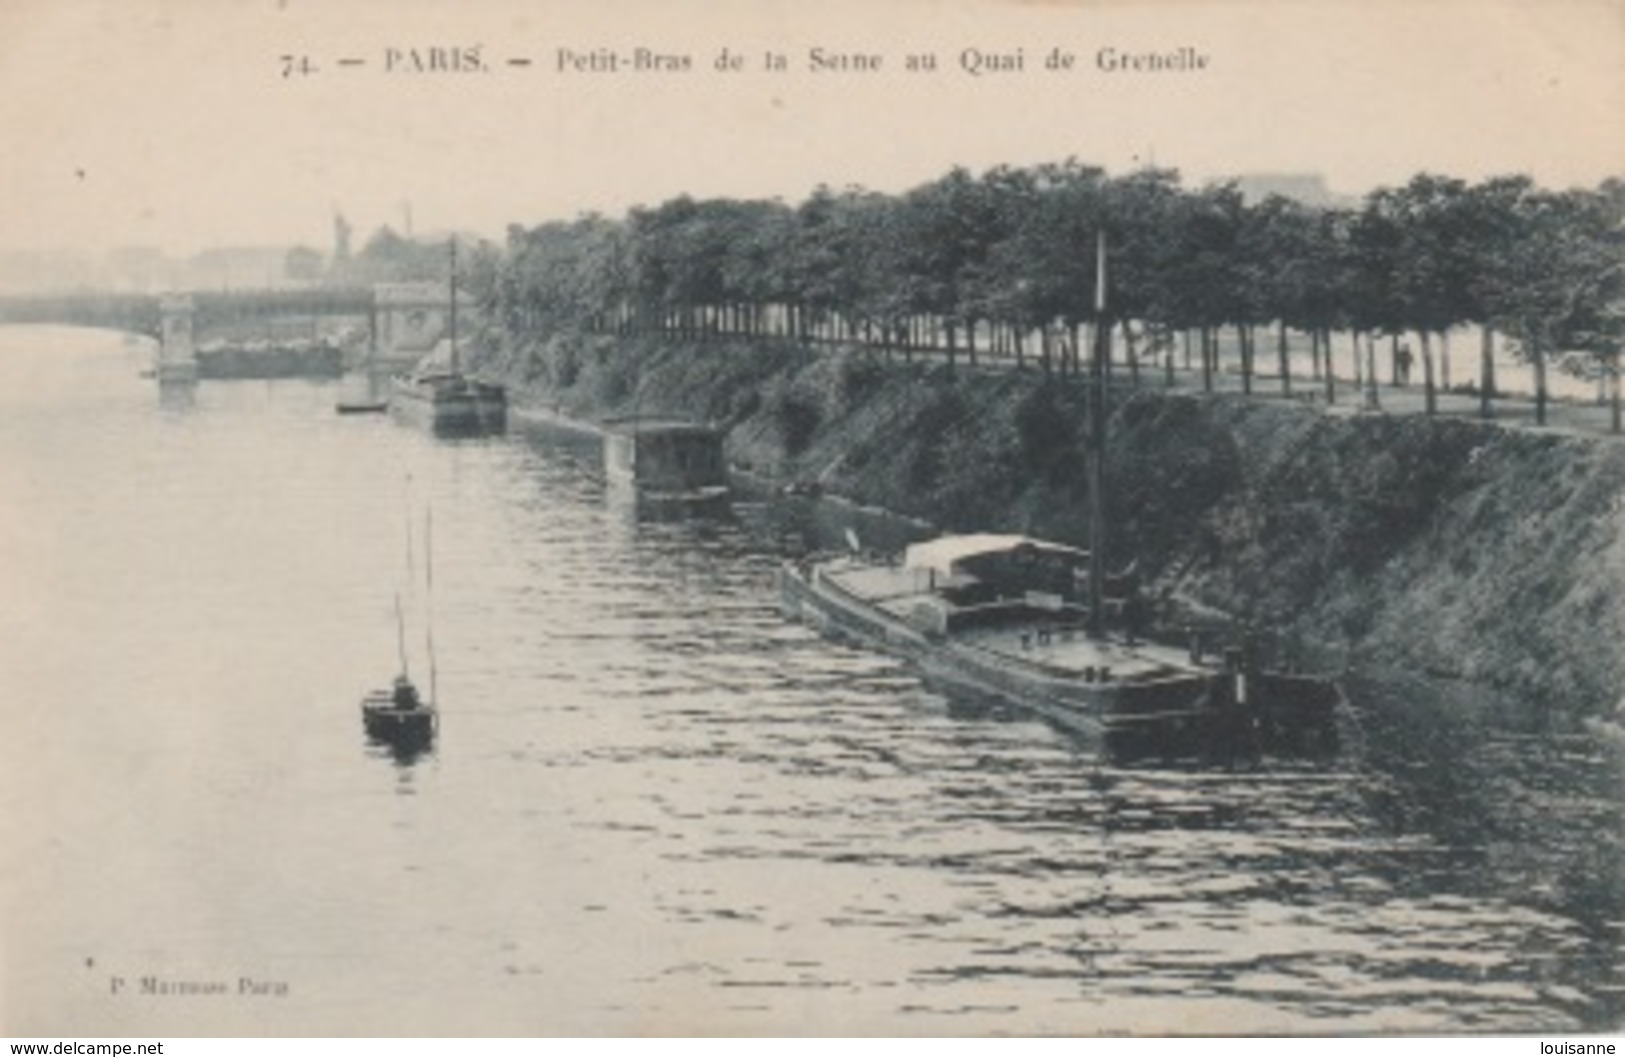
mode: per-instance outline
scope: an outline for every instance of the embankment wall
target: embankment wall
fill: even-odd
[[[1149,588],[1267,625],[1369,665],[1481,685],[1529,709],[1574,715],[1611,715],[1625,691],[1625,445],[1605,437],[1578,437],[1467,420],[1332,412],[1308,403],[1161,391],[1152,380],[1143,390],[1114,389],[1107,468],[1113,565],[1137,559]],[[1089,500],[1084,481],[1085,398],[1082,385],[1029,371],[948,371],[941,362],[883,362],[871,353],[743,343],[696,344],[563,333],[523,347],[487,337],[480,357],[514,385],[518,399],[585,419],[635,410],[707,419],[727,427],[730,458],[783,482],[818,479],[829,491],[930,521],[946,530],[1011,530],[1083,545]]]

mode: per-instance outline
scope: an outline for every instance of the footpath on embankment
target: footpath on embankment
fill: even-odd
[[[1532,712],[1569,716],[1614,716],[1625,690],[1625,445],[1608,436],[1504,426],[1463,417],[1327,411],[1311,403],[1163,389],[1148,383],[1144,388],[1114,387],[1108,434],[1108,517],[1114,565],[1136,560],[1147,588],[1271,628],[1368,666],[1479,686]],[[1004,530],[1084,545],[1089,501],[1084,479],[1085,391],[1075,380],[1046,377],[1040,370],[951,371],[940,361],[886,362],[870,351],[812,349],[784,343],[675,343],[652,337],[559,334],[533,345],[486,340],[480,369],[505,376],[517,403],[591,422],[629,413],[681,415],[726,427],[729,458],[762,476],[785,483],[818,480],[829,492],[933,523],[948,531]]]

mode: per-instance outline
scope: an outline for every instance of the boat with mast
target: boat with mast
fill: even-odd
[[[506,429],[507,397],[504,385],[474,378],[463,371],[458,341],[457,246],[454,237],[449,246],[448,353],[443,363],[437,351],[424,358],[409,373],[394,377],[390,390],[389,409],[402,417],[423,424],[439,435],[475,435],[499,433]]]
[[[431,746],[438,727],[437,696],[437,673],[433,635],[432,512],[425,510],[425,644],[428,667],[429,693],[426,699],[412,680],[409,666],[404,613],[400,591],[395,594],[395,606],[399,671],[389,687],[367,692],[361,703],[364,729],[369,739],[403,753],[422,752]],[[407,563],[410,579],[413,565],[410,526],[408,519],[407,542]]]
[[[778,574],[784,611],[829,635],[884,649],[913,662],[928,679],[986,694],[1049,718],[1068,729],[1135,753],[1232,757],[1279,750],[1316,750],[1334,746],[1343,693],[1332,678],[1266,667],[1257,644],[1239,636],[1211,654],[1194,635],[1185,648],[1165,644],[1168,627],[1154,628],[1134,571],[1108,574],[1105,461],[1110,320],[1106,309],[1106,245],[1104,233],[1097,238],[1094,343],[1087,405],[1088,439],[1085,471],[1090,499],[1087,550],[1017,534],[948,535],[906,547],[900,562],[856,553],[786,563]]]

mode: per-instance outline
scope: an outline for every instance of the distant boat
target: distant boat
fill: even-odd
[[[340,400],[336,402],[335,409],[338,414],[363,414],[386,413],[390,407],[387,399],[374,399],[372,400]]]
[[[365,732],[372,740],[398,748],[427,747],[432,743],[437,724],[437,715],[432,702],[425,702],[408,676],[403,671],[390,688],[371,691],[363,698],[362,707]]]
[[[424,623],[430,675],[430,695],[425,699],[411,679],[407,658],[405,621],[399,593],[395,596],[399,671],[389,688],[368,691],[361,702],[364,730],[369,739],[408,756],[428,749],[432,744],[439,724],[435,698],[436,674],[432,627],[432,608]],[[432,591],[432,571],[428,517],[426,513],[425,543],[426,589]],[[408,537],[408,564],[410,568],[410,541]]]
[[[456,368],[445,370],[420,367],[408,375],[398,377],[393,381],[388,408],[404,418],[424,425],[437,435],[453,436],[498,434],[506,429],[507,402],[504,386],[472,380]]]
[[[342,415],[377,414],[388,412],[389,406],[388,392],[379,393],[379,382],[388,380],[379,378],[370,371],[348,373],[340,380],[338,396],[335,402],[335,412]]]
[[[673,419],[646,419],[635,417],[609,422],[604,443],[605,475],[611,486],[632,491],[639,501],[657,504],[696,506],[725,504],[730,491],[720,429],[709,425]]]
[[[388,407],[404,418],[419,423],[438,435],[478,435],[500,433],[506,429],[507,395],[504,385],[476,379],[464,373],[461,367],[457,330],[456,243],[453,239],[450,245],[450,298],[448,314],[449,354],[447,364],[432,363],[428,356],[410,372],[393,378]]]

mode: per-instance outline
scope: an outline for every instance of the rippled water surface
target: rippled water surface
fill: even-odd
[[[1365,715],[1364,736],[1337,762],[1234,772],[1115,766],[1042,723],[933,693],[893,660],[826,642],[777,615],[772,570],[805,511],[743,502],[731,518],[670,523],[641,518],[602,486],[595,439],[517,425],[503,440],[444,443],[376,416],[335,416],[333,384],[220,382],[165,396],[136,375],[150,353],[105,335],[0,331],[0,684],[10,729],[0,761],[4,1025],[19,1034],[772,1032],[823,1033],[1509,1032],[1607,1027],[1620,1019],[1620,764],[1617,751],[1583,738],[1494,735],[1391,701]],[[403,590],[413,671],[424,682],[423,510],[433,508],[433,624],[443,731],[433,754],[405,762],[363,742],[356,702],[396,666],[395,593]],[[182,984],[224,985],[226,994],[175,994]]]

